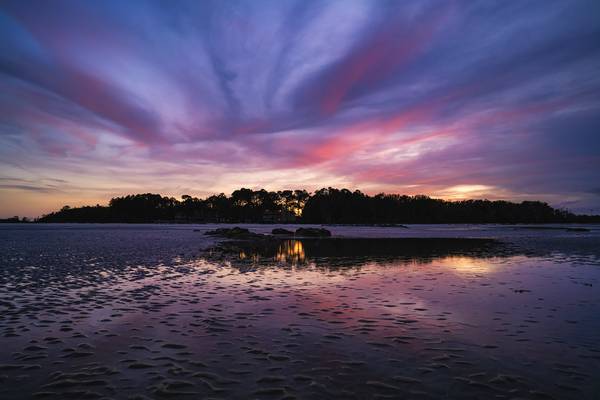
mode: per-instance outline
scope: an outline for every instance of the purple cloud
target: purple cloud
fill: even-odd
[[[322,186],[345,185],[366,190],[430,194],[444,197],[539,198],[579,211],[600,210],[598,187],[600,164],[600,48],[599,4],[590,0],[492,3],[467,1],[437,2],[305,1],[157,2],[8,1],[0,4],[0,158],[2,164],[0,197],[3,213],[38,215],[66,202],[100,202],[124,192],[157,191],[174,195],[185,193],[202,195],[231,190],[240,185],[273,189],[298,186],[314,189]]]

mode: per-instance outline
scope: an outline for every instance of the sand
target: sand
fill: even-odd
[[[0,398],[142,399],[146,398],[283,399],[490,398],[595,399],[600,391],[600,267],[588,254],[525,251],[511,247],[511,251],[438,250],[432,255],[403,249],[401,254],[357,254],[358,242],[341,252],[316,251],[313,243],[284,242],[268,252],[223,250],[217,239],[207,239],[189,227],[67,228],[1,231],[0,332]]]

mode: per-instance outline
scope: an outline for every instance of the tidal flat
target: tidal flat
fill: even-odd
[[[600,399],[600,227],[480,225],[412,225],[407,228],[331,226],[332,238],[314,239],[283,238],[264,244],[228,240],[202,235],[214,225],[23,224],[0,227],[0,399],[92,399],[96,398],[133,399],[191,398],[196,399]],[[252,232],[269,233],[276,225],[247,225]]]

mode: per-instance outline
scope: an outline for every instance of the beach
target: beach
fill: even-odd
[[[484,398],[595,399],[600,389],[600,226],[411,225],[407,228],[366,226],[323,226],[332,232],[332,239],[282,238],[266,249],[203,235],[215,225],[53,224],[19,224],[0,227],[0,399],[49,398],[112,398],[117,399],[174,398],[257,399]],[[269,233],[275,227],[291,228],[287,225],[242,225],[255,233]]]

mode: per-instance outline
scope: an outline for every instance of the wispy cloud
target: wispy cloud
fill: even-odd
[[[259,1],[97,2],[61,1],[45,2],[7,0],[0,5],[0,157],[3,178],[14,181],[0,181],[2,213],[36,215],[69,199],[101,201],[121,192],[154,190],[176,195],[183,191],[198,195],[231,190],[237,185],[275,189],[300,185],[310,189],[330,185],[346,185],[372,192],[383,190],[453,197],[465,195],[511,199],[540,198],[586,212],[600,206],[594,183],[600,181],[600,41],[599,4],[593,0],[506,2],[448,1],[397,2],[347,1]],[[18,202],[19,195],[31,198],[26,208]],[[34,206],[42,194],[44,207]]]

